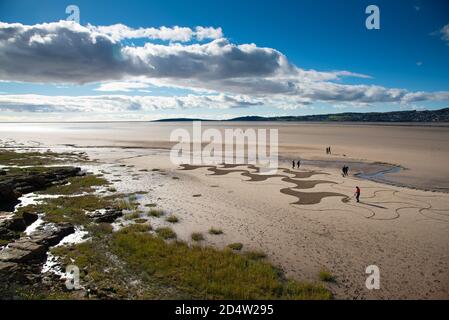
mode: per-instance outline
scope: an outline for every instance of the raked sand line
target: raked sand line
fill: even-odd
[[[374,191],[373,195],[364,197],[364,199],[377,199],[380,197],[380,193],[390,193],[394,200],[384,201],[380,200],[367,203],[362,202],[358,205],[346,204],[358,209],[362,208],[371,212],[371,215],[366,219],[379,220],[394,220],[400,218],[400,211],[408,209],[416,209],[416,213],[430,220],[445,222],[449,222],[449,210],[445,209],[437,209],[428,201],[433,198],[440,198],[439,196],[431,195],[417,195],[409,194],[401,190],[382,189]],[[362,205],[367,205],[378,208],[375,209],[390,209],[391,206],[396,204],[405,205],[394,209],[393,215],[388,218],[387,213],[382,210],[374,210]],[[343,182],[330,186],[336,188],[352,188],[341,184],[345,183]],[[364,187],[364,189],[375,188],[373,187]],[[420,197],[426,200],[419,199]],[[383,205],[389,205],[386,207]]]

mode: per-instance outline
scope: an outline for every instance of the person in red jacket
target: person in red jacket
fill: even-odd
[[[359,202],[360,194],[361,192],[359,187],[357,185],[356,188],[355,195],[357,202]]]

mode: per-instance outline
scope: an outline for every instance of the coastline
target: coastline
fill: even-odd
[[[410,183],[403,183],[395,179],[394,175],[408,169],[400,165],[387,163],[381,163],[374,161],[351,159],[312,160],[305,159],[301,159],[302,165],[309,168],[340,170],[343,165],[348,165],[353,169],[351,175],[358,178],[375,182],[391,186],[401,187],[416,190],[435,192],[449,193],[449,187],[432,187],[422,186]],[[128,145],[130,146],[98,145],[84,146],[73,144],[62,144],[61,147],[66,147],[83,150],[86,149],[109,149],[113,148],[125,150],[130,149],[134,149],[158,151],[166,152],[170,150],[169,146],[164,147],[162,146],[153,147]],[[33,149],[38,150],[49,147],[35,146],[27,146],[26,149]],[[288,165],[289,160],[285,159],[285,157],[281,155],[279,159]],[[18,147],[12,146],[4,146],[3,149],[10,149],[14,150]],[[58,145],[56,149],[60,147]]]

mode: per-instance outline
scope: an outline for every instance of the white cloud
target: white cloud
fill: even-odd
[[[406,103],[430,100],[449,100],[449,92],[410,92],[404,89],[390,88],[374,85],[354,85],[339,83],[344,77],[371,78],[367,75],[348,71],[329,71],[305,70],[291,63],[284,54],[272,48],[259,47],[254,44],[234,44],[223,38],[221,28],[198,27],[194,29],[179,27],[144,28],[134,29],[121,24],[109,26],[82,26],[68,20],[50,23],[31,25],[0,23],[0,80],[68,84],[99,83],[98,91],[121,91],[144,90],[153,85],[193,89],[197,94],[180,97],[102,96],[67,97],[1,96],[2,110],[17,111],[28,111],[37,110],[41,112],[77,110],[81,111],[110,110],[153,110],[169,108],[223,108],[246,107],[254,105],[268,105],[286,109],[301,107],[317,102],[337,104]],[[170,44],[158,44],[147,42],[141,46],[126,46],[120,40],[141,37],[152,39],[170,40]],[[198,40],[215,39],[205,43],[173,43],[191,41],[194,37]],[[449,24],[446,29],[449,40]]]
[[[441,38],[445,41],[447,41],[448,46],[449,44],[449,24],[445,25],[440,31],[441,35]]]
[[[191,95],[170,97],[164,96],[146,96],[110,95],[86,96],[56,96],[34,95],[31,94],[27,95],[0,95],[0,111],[9,112],[94,112],[107,112],[111,113],[122,112],[147,111],[153,111],[169,109],[177,110],[197,108],[223,109],[242,108],[258,105],[262,105],[264,101],[245,96],[230,96],[222,94],[218,95]]]
[[[209,89],[207,85],[210,81],[218,81],[231,80],[230,87],[233,79],[243,79],[247,83],[254,81],[252,90],[257,92],[257,85],[262,84],[261,92],[266,89],[273,93],[282,92],[291,88],[290,81],[303,81],[334,80],[347,76],[367,77],[346,71],[322,72],[301,69],[291,64],[284,55],[275,49],[258,47],[254,44],[235,45],[222,38],[203,44],[195,44],[185,45],[172,43],[168,45],[149,43],[136,47],[123,45],[117,40],[123,37],[132,37],[134,30],[122,25],[116,25],[108,27],[85,27],[70,21],[60,21],[29,26],[20,24],[0,23],[0,79],[12,81],[65,83],[83,83],[120,80],[129,77],[136,77],[140,76],[186,86]],[[164,38],[188,39],[188,35],[180,28],[167,30],[159,28],[157,37]],[[216,30],[200,27],[196,29],[201,38],[221,35],[221,29]]]
[[[196,38],[200,41],[207,39],[218,39],[223,37],[223,35],[222,28],[205,27],[197,26],[196,29]]]
[[[145,89],[149,87],[149,85],[145,83],[139,82],[126,81],[123,81],[119,82],[111,82],[101,83],[99,87],[93,90],[98,91],[106,91],[104,92],[113,91],[117,91],[128,92],[137,89]],[[145,90],[141,90],[139,91],[143,91]]]
[[[104,26],[98,26],[88,25],[87,27],[91,32],[106,35],[115,41],[118,41],[126,39],[133,39],[144,38],[154,40],[160,40],[178,42],[188,42],[194,39],[196,39],[200,41],[210,39],[218,39],[223,37],[223,33],[221,28],[207,27],[197,26],[193,32],[192,28],[175,26],[173,27],[147,28],[142,28],[134,29],[122,24],[114,24],[116,25]]]

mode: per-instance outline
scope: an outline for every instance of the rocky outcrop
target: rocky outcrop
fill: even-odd
[[[23,194],[44,189],[54,184],[63,183],[67,178],[80,175],[81,169],[77,167],[63,167],[53,168],[49,167],[48,170],[34,172],[31,168],[29,172],[22,172],[19,174],[10,174],[8,173],[0,178],[0,204],[6,207],[7,204],[14,204],[18,202],[17,199]]]
[[[98,210],[94,212],[90,213],[88,213],[88,215],[94,222],[99,223],[110,223],[114,222],[117,218],[123,215],[122,210],[115,208],[107,208],[103,210]]]
[[[48,223],[38,227],[30,236],[24,236],[10,243],[0,251],[0,300],[5,299],[23,299],[23,295],[27,296],[28,288],[40,288],[44,285],[43,278],[45,277],[41,272],[42,265],[47,260],[47,252],[51,246],[58,244],[62,239],[75,231],[74,226],[68,223],[56,224]],[[53,284],[48,287],[51,289]],[[55,280],[56,285],[58,280]]]
[[[38,214],[29,212],[25,212],[20,216],[15,216],[9,219],[4,220],[0,221],[0,240],[9,240],[19,238],[21,232],[25,231],[26,227],[28,226],[38,219]]]
[[[19,268],[21,264],[39,264],[44,262],[46,258],[46,254],[49,248],[59,243],[62,239],[75,231],[73,225],[66,223],[62,224],[49,224],[45,225],[34,232],[29,236],[25,236],[8,244],[4,249],[0,251],[0,271],[9,271],[13,268]]]
[[[0,275],[3,272],[12,272],[17,271],[18,267],[18,265],[17,263],[7,262],[0,261]]]

